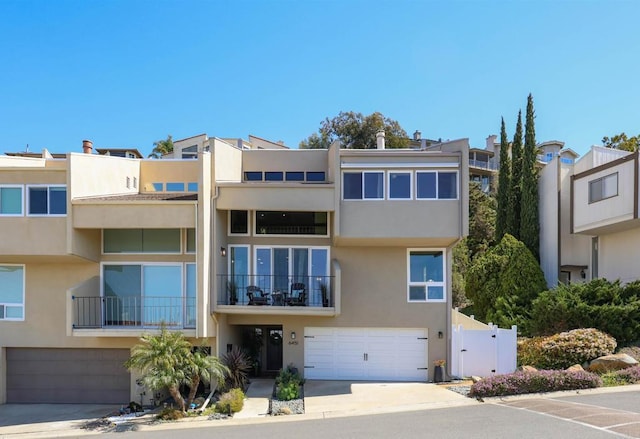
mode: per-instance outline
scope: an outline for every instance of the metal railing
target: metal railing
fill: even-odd
[[[73,296],[73,328],[86,328],[152,328],[164,325],[169,328],[195,328],[196,320],[196,297],[160,296],[137,296],[107,296],[103,297],[97,296],[83,297]]]
[[[491,170],[495,170],[498,168],[497,167],[494,160],[484,161],[469,159],[469,165],[473,167]]]
[[[218,292],[217,305],[230,305],[251,306],[256,305],[283,306],[334,307],[334,300],[332,292],[333,276],[296,276],[274,275],[218,275]]]

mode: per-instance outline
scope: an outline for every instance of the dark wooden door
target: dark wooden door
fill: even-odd
[[[283,333],[282,329],[276,328],[269,328],[267,334],[266,352],[267,358],[266,371],[277,371],[281,369],[283,365]]]

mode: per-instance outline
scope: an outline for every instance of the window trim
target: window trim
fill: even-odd
[[[191,228],[185,228],[181,229],[181,240],[181,246],[182,254],[192,255],[197,254],[198,244],[198,240],[197,227]],[[193,229],[195,234],[194,238],[194,242],[195,250],[193,251],[188,251],[188,230]]]
[[[251,236],[252,232],[252,225],[251,220],[253,217],[250,210],[235,209],[231,209],[227,211],[227,236]],[[231,228],[231,210],[238,210],[246,212],[247,216],[247,233],[232,233]]]
[[[259,276],[256,269],[257,265],[257,251],[260,249],[267,249],[271,250],[270,256],[271,264],[270,271],[273,271],[273,249],[278,249],[285,248],[289,250],[288,257],[288,276],[292,278],[293,256],[292,250],[297,249],[308,249],[308,260],[307,269],[310,278],[312,261],[311,254],[312,250],[326,250],[326,262],[327,272],[324,276],[329,279],[331,275],[331,246],[295,245],[276,245],[254,244],[252,249],[249,250],[249,257],[253,259],[249,263],[250,268],[249,270],[250,276]],[[273,283],[270,288],[273,289]]]
[[[382,201],[386,199],[387,191],[387,183],[386,170],[351,170],[347,171],[342,171],[341,176],[342,181],[341,200],[350,202],[353,201],[357,202],[362,201]],[[366,190],[365,177],[366,174],[382,174],[383,187],[382,190],[382,198],[366,198],[365,195]],[[361,180],[361,187],[362,189],[361,198],[344,198],[344,190],[345,186],[344,179],[345,174],[360,174]]]
[[[619,196],[619,172],[617,171],[589,181],[588,182],[588,205]],[[602,182],[606,179],[615,176],[616,180],[616,187],[615,194],[613,195],[596,199],[593,199],[592,194],[592,184],[599,181]]]
[[[0,217],[21,217],[25,216],[26,211],[25,194],[25,186],[18,184],[0,184],[0,189],[7,188],[15,188],[20,189],[21,193],[20,200],[21,198],[21,214],[7,214],[0,212]]]
[[[406,299],[408,303],[447,303],[447,280],[448,274],[447,269],[448,265],[446,248],[407,248],[406,258],[407,282]],[[411,252],[438,252],[442,253],[443,261],[442,260],[443,268],[443,281],[439,281],[411,282]],[[412,286],[425,286],[425,300],[412,300],[410,297],[410,290]],[[428,286],[441,286],[443,289],[443,299],[428,299]]]
[[[25,191],[26,193],[26,198],[25,207],[26,215],[30,217],[66,217],[69,211],[68,192],[66,184],[28,184]],[[55,188],[63,187],[65,190],[65,209],[67,213],[63,214],[53,214],[49,213],[43,214],[33,214],[29,213],[30,195],[29,188],[43,188],[47,188],[47,212],[50,212],[51,207],[50,198],[50,187],[57,187]]]
[[[314,235],[292,234],[259,234],[256,229],[257,225],[257,214],[258,210],[251,210],[252,213],[250,217],[253,221],[253,224],[249,224],[249,230],[251,230],[251,236],[257,237],[278,238],[282,237],[289,238],[329,238],[331,235],[331,228],[330,230],[331,222],[330,211],[310,211],[314,213],[317,212],[322,212],[327,214],[327,234],[323,235]],[[284,212],[310,212],[308,211],[288,211],[288,210]],[[232,236],[250,236],[248,235],[243,235],[235,234]]]
[[[413,183],[414,177],[414,172],[407,170],[402,170],[390,169],[386,172],[387,174],[387,199],[390,201],[405,201],[414,199]],[[410,181],[409,182],[409,198],[391,198],[391,173],[400,174],[409,174]]]
[[[247,248],[247,259],[248,257],[247,266],[247,276],[250,276],[253,271],[252,246],[249,244],[227,244],[228,251],[227,262],[227,276],[231,276],[232,270],[231,263],[232,265],[232,255],[231,248]]]
[[[415,173],[415,200],[425,200],[456,201],[460,199],[460,179],[459,170],[431,170],[427,171],[421,170],[416,170]],[[438,177],[441,172],[444,173],[455,173],[456,177],[456,197],[452,198],[439,198],[439,181]],[[425,173],[432,173],[436,175],[435,180],[435,190],[436,198],[426,198],[418,196],[418,174],[422,174]]]
[[[22,267],[22,297],[21,304],[17,304],[5,302],[0,302],[5,308],[4,315],[5,313],[5,317],[0,318],[0,322],[7,321],[26,321],[26,264],[0,263],[0,266],[5,267]],[[6,306],[17,307],[22,307],[22,318],[7,318],[6,315]]]

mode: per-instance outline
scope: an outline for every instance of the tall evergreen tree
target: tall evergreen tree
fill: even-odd
[[[536,166],[536,158],[537,152],[535,136],[533,96],[529,93],[527,104],[525,128],[525,138],[524,151],[522,165],[522,185],[520,237],[521,241],[526,245],[535,257],[539,260],[539,223],[538,200],[538,170]]]
[[[504,118],[502,118],[501,123],[500,148],[500,161],[498,185],[497,202],[495,237],[495,241],[499,242],[507,231],[507,223],[509,204],[509,197],[511,182],[511,165],[508,148],[509,147],[505,125]]]
[[[507,213],[507,223],[506,232],[519,240],[520,238],[520,224],[522,177],[522,157],[523,153],[522,148],[522,127],[521,112],[519,110],[516,128],[512,144],[511,181],[509,189],[509,205]]]

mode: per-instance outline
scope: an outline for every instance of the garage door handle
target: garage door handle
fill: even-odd
[[[363,359],[364,361],[368,361],[368,353],[364,353],[363,355]]]

